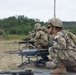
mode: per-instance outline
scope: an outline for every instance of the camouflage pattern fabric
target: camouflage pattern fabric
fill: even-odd
[[[35,31],[33,30],[34,31],[30,31],[28,36],[32,39],[35,37]]]
[[[57,63],[56,65],[53,61],[47,61],[46,64],[46,68],[53,69],[57,67]]]
[[[35,38],[33,39],[35,42],[36,47],[38,47],[40,50],[41,46],[47,46],[48,38],[47,34],[41,30],[37,31]],[[39,48],[40,47],[40,48]]]
[[[41,24],[40,23],[36,23],[34,26],[34,30],[37,31],[39,29],[41,29]]]
[[[74,59],[74,55],[73,56],[71,52],[76,50],[76,46],[73,41],[70,39],[70,37],[67,35],[67,33],[65,33],[65,30],[62,30],[63,31],[57,32],[56,36],[54,37],[54,43],[53,46],[49,48],[49,52],[51,57],[54,63],[57,64],[58,62],[62,61],[66,66],[73,66],[76,65],[76,60]],[[64,32],[64,33],[63,32]],[[65,34],[64,33],[65,33]]]
[[[62,27],[63,29],[63,24],[61,20],[58,18],[52,18],[48,20],[48,25],[50,23],[54,26],[58,27]]]
[[[68,36],[72,39],[76,46],[76,35],[70,32],[68,32]]]

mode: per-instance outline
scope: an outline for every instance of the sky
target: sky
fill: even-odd
[[[0,19],[7,18],[13,16],[23,15],[29,18],[35,19],[37,19],[35,18],[40,19],[40,21],[42,21],[46,22],[50,19],[54,17],[54,0],[0,0]],[[76,0],[56,0],[56,17],[62,20],[63,21],[76,21]]]

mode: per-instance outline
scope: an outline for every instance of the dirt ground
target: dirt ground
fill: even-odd
[[[21,49],[25,49],[26,45],[24,44],[19,45],[17,42],[20,42],[22,40],[0,40],[0,70],[7,70],[12,69],[13,70],[24,69],[28,70],[29,69],[34,69],[32,70],[37,69],[34,64],[28,64],[24,66],[20,67],[18,67],[21,63],[21,56],[16,54],[9,54],[9,50],[11,52],[12,51],[16,51]],[[24,57],[23,59],[24,61],[23,62],[27,60],[28,59]],[[36,58],[31,58],[32,60],[36,60]]]
[[[15,51],[19,49],[19,45],[20,44],[16,43],[13,42],[17,42],[21,40],[3,40],[5,41],[0,41],[0,70],[7,69],[16,69],[17,67],[21,62],[21,56],[20,56],[16,54],[9,54],[8,51]],[[26,45],[24,44],[25,45],[20,45],[20,47],[22,47]]]

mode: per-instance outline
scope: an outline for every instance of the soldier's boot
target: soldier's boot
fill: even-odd
[[[63,74],[67,73],[66,69],[63,64],[64,63],[58,63],[57,68],[51,71],[50,73],[53,74]]]

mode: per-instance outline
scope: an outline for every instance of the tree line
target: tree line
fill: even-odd
[[[18,15],[20,16],[14,16],[6,18],[0,19],[0,35],[5,34],[3,33],[9,34],[13,34],[22,35],[26,35],[30,32],[28,31],[32,31],[34,29],[35,21],[34,19],[31,19],[23,15]],[[63,22],[65,28],[70,29],[74,34],[76,31],[76,22]],[[47,22],[40,21],[40,23],[43,27],[43,25],[47,27]]]

